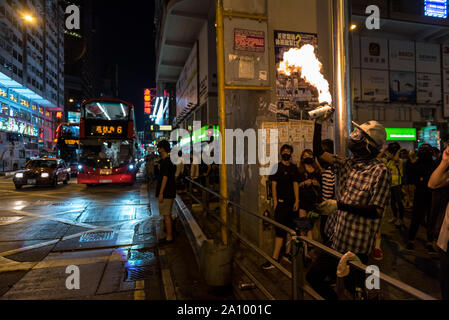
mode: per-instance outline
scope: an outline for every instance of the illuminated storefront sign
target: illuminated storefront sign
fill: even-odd
[[[10,100],[14,102],[18,102],[18,97],[12,93],[10,93]]]
[[[43,107],[39,107],[39,113],[44,114],[44,108]]]
[[[57,112],[56,114],[56,118],[59,119],[61,119],[63,114],[61,113],[63,112]]]
[[[144,113],[147,114],[151,114],[151,105],[152,97],[151,90],[147,88],[147,89],[144,90]]]
[[[68,114],[68,122],[71,123],[79,123],[80,121],[80,112],[73,112],[69,111]],[[61,118],[62,116],[62,111],[61,113]]]
[[[6,91],[5,90],[0,88],[0,96],[7,98],[7,96],[8,96]]]
[[[38,108],[36,104],[32,104],[32,110],[37,111]]]
[[[10,132],[18,133],[26,135],[34,136],[38,137],[38,129],[31,125],[15,119],[13,118],[6,118],[0,117],[0,130]]]
[[[21,105],[29,108],[30,107],[30,103],[28,101],[21,98],[20,101],[20,103]]]
[[[447,4],[448,6],[447,0],[425,0],[424,3],[424,15],[426,16],[438,18],[442,18],[446,19],[447,17]]]
[[[417,133],[415,128],[385,128],[387,135],[386,141],[416,141],[417,139]]]

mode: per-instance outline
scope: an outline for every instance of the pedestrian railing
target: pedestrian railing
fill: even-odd
[[[219,193],[188,178],[185,178],[189,185],[187,193],[194,201],[201,205],[203,210],[208,214],[209,212],[209,200],[212,195],[226,203],[227,211],[225,222],[216,214],[210,215],[226,228],[228,235],[228,240],[232,234],[239,241],[251,250],[271,263],[283,274],[290,279],[291,283],[292,298],[295,300],[303,300],[305,293],[318,300],[324,300],[322,297],[306,284],[305,277],[304,256],[306,243],[316,248],[320,251],[339,260],[343,255],[331,248],[319,242],[306,237],[297,235],[296,231],[285,226],[266,216],[253,212],[230,200],[221,196]],[[291,236],[291,249],[295,254],[292,263],[292,268],[290,272],[260,248],[250,241],[232,226],[231,219],[235,209],[237,209],[244,213],[260,219],[269,224],[285,231]],[[421,300],[437,300],[437,299],[407,284],[389,276],[379,271],[379,280],[383,281],[400,290],[412,296]],[[365,273],[367,269],[367,266],[357,261],[347,261],[349,265]],[[193,185],[202,190],[202,194],[201,199],[194,195],[192,191]],[[262,292],[266,291],[265,287],[260,289]],[[266,293],[266,297],[272,297],[270,294]]]

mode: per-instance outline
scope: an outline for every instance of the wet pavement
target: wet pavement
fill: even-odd
[[[92,187],[76,184],[76,179],[72,179],[68,185],[59,184],[57,188],[45,187],[24,187],[21,191],[15,190],[11,179],[0,177],[0,299],[165,299],[166,288],[161,275],[161,267],[158,255],[157,238],[161,236],[160,219],[157,210],[150,202],[145,183],[137,183],[133,186],[103,185]],[[79,289],[73,287],[75,273],[70,265],[79,269]]]

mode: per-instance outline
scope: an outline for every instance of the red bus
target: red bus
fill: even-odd
[[[109,98],[97,98],[84,101],[81,106],[80,125],[80,135],[79,139],[80,145],[78,171],[78,183],[90,185],[108,183],[121,183],[131,185],[135,183],[137,170],[135,159],[134,111],[131,103],[122,100]]]
[[[72,174],[76,174],[78,162],[79,142],[79,123],[61,123],[56,130],[56,139],[57,157],[65,161],[65,162],[70,168]]]

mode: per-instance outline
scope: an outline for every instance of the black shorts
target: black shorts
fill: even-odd
[[[278,200],[277,208],[276,206],[274,220],[279,223],[289,228],[292,228],[292,224],[294,213],[293,209],[294,203],[292,202],[279,202]],[[276,237],[284,237],[286,233],[287,232],[282,229],[276,227]]]

